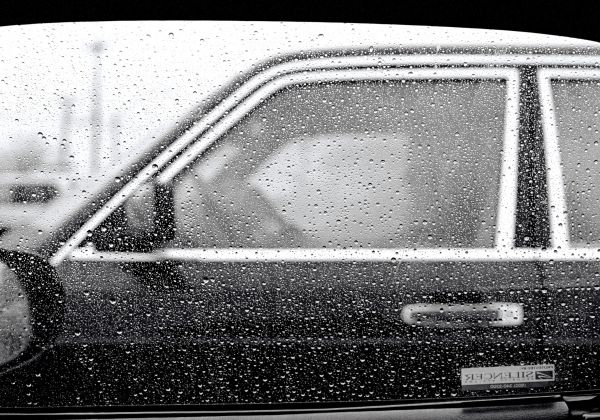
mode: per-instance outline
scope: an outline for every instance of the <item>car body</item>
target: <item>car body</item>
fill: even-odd
[[[546,45],[445,47],[435,44],[414,48],[322,51],[277,58],[238,78],[195,113],[53,232],[35,250],[53,266],[64,289],[64,326],[54,345],[34,361],[6,374],[1,390],[4,406],[66,406],[243,404],[390,401],[548,393],[598,388],[599,262],[592,221],[594,176],[560,163],[567,158],[574,168],[593,164],[593,118],[580,106],[600,78],[600,49],[587,44],[556,47]],[[464,388],[463,368],[545,366],[552,370],[548,380],[511,387]],[[566,158],[563,129],[584,139]],[[572,98],[580,98],[575,116],[568,114]],[[582,129],[572,128],[586,117],[591,122]],[[411,162],[406,171],[394,163]],[[569,213],[576,201],[577,217]]]

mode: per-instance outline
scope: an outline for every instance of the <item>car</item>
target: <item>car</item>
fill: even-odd
[[[525,396],[552,403],[561,395],[599,388],[600,260],[597,187],[600,183],[598,130],[600,106],[600,44],[570,41],[561,46],[537,42],[513,47],[474,42],[460,46],[432,43],[410,48],[321,50],[273,58],[234,80],[68,217],[67,221],[32,241],[32,251],[15,238],[2,241],[6,284],[12,285],[7,322],[19,326],[6,329],[0,405],[5,407],[174,406],[216,410],[221,404],[268,411],[275,403],[287,409],[364,404]]]

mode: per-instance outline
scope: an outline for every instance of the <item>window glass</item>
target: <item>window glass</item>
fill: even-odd
[[[504,128],[506,85],[502,80],[410,80],[404,81],[333,83],[290,87],[267,99],[174,180],[177,234],[173,247],[343,247],[493,247]]]
[[[598,186],[600,182],[600,167],[599,163],[600,155],[599,133],[600,125],[600,81],[583,81],[552,81],[552,86],[555,105],[559,144],[567,205],[569,226],[570,241],[576,246],[586,246],[600,242],[600,206]]]

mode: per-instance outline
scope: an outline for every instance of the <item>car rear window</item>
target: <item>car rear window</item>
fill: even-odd
[[[552,80],[552,85],[559,145],[568,215],[569,238],[572,244],[578,246],[590,246],[600,242],[600,192],[598,188],[600,184],[600,144],[598,140],[600,127],[600,80]]]

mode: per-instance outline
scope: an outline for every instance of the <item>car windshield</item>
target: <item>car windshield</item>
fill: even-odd
[[[8,407],[207,407],[211,409],[259,404],[403,402],[550,394],[600,389],[600,206],[596,184],[600,184],[600,44],[541,35],[482,30],[349,24],[241,22],[105,22],[31,25],[0,28],[0,81],[2,112],[0,178],[0,411]]]

